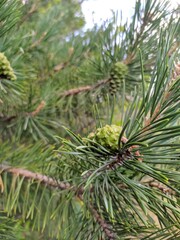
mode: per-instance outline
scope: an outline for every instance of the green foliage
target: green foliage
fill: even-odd
[[[0,3],[0,22],[1,26],[0,31],[0,38],[7,32],[16,24],[19,19],[20,15],[20,11],[21,1],[17,0],[13,1],[13,0],[8,1],[6,0],[2,0]]]
[[[180,173],[180,148],[179,105],[180,73],[178,59],[180,55],[179,46],[179,20],[177,10],[169,11],[169,1],[136,1],[133,17],[129,22],[123,23],[116,14],[101,26],[86,31],[82,30],[84,19],[79,1],[61,0],[48,1],[32,0],[23,5],[17,0],[0,2],[0,22],[2,26],[0,30],[0,171],[0,205],[2,212],[0,216],[0,238],[13,239],[58,239],[62,240],[77,239],[111,239],[143,239],[162,239],[171,240],[180,238]]]
[[[22,230],[20,226],[18,226],[17,221],[13,219],[9,218],[4,214],[6,213],[1,212],[0,221],[0,237],[1,239],[14,240],[19,239],[16,237],[20,236]]]

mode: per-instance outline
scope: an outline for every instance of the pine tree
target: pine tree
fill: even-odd
[[[179,38],[180,34],[179,9],[170,10],[168,1],[136,0],[133,17],[130,22],[123,23],[118,14],[104,24],[85,31],[83,27],[85,22],[81,10],[81,1],[69,0],[37,1],[1,0],[0,5],[0,155],[1,168],[0,183],[1,196],[0,201],[0,239],[49,239],[72,240],[91,239],[95,240],[132,239],[151,240],[160,239],[167,240],[180,239],[180,166],[180,129],[179,125],[180,89]]]

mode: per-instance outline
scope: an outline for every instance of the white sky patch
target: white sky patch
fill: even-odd
[[[86,28],[92,28],[95,24],[100,25],[106,20],[111,18],[112,16],[112,10],[116,12],[120,12],[122,10],[123,17],[123,21],[126,21],[126,19],[131,17],[133,13],[136,0],[89,0],[82,3],[82,10],[85,16],[86,22]],[[172,7],[176,6],[180,0],[170,0]]]

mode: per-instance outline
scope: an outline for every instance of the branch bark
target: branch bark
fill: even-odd
[[[39,114],[40,111],[45,107],[46,103],[44,100],[42,100],[35,110],[31,112],[27,112],[23,113],[23,116],[27,116],[28,115],[33,117]],[[11,120],[15,119],[19,116],[18,115],[15,115],[11,116],[0,116],[0,121],[9,123],[10,121],[11,123]]]
[[[8,165],[1,164],[0,167],[1,174],[3,172],[7,172],[15,175],[23,177],[27,179],[31,179],[36,180],[50,187],[57,188],[61,190],[69,189],[73,187],[67,182],[62,182],[54,179],[50,177],[39,173],[35,173],[31,171],[25,169],[17,168],[10,166],[6,166]]]
[[[61,97],[65,97],[79,94],[83,92],[88,92],[97,88],[103,85],[104,85],[109,82],[109,79],[104,79],[106,80],[101,80],[97,83],[93,85],[90,86],[90,85],[85,86],[81,87],[68,90],[63,92],[60,96]]]
[[[115,240],[116,238],[116,234],[112,231],[112,227],[111,225],[106,223],[106,221],[102,218],[98,212],[93,206],[94,205],[90,204],[89,209],[91,210],[92,214],[93,215],[95,219],[101,227],[106,236],[109,240]]]

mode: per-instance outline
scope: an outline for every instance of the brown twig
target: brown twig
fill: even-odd
[[[175,66],[175,68],[172,75],[172,81],[176,80],[180,75],[180,63],[177,63]]]
[[[95,84],[90,86],[91,85],[89,85],[82,87],[71,89],[64,92],[59,96],[62,97],[63,97],[75,95],[79,94],[83,92],[88,92],[97,88],[103,85],[104,85],[109,82],[109,79],[104,79],[106,80],[102,80]]]
[[[156,188],[158,189],[165,194],[176,195],[176,192],[164,185],[163,184],[156,181],[152,178],[150,180],[141,182],[141,184],[148,186],[152,188]],[[120,189],[127,189],[130,187],[126,185],[121,183],[122,184],[118,184],[117,187]]]
[[[41,182],[41,183],[46,185],[50,187],[57,188],[61,190],[69,189],[73,187],[68,183],[62,182],[61,182],[45,175],[39,173],[35,173],[31,171],[25,169],[12,167],[2,164],[0,165],[1,173],[6,172],[29,179],[35,180]]]
[[[153,114],[150,118],[146,118],[145,121],[145,129],[143,130],[147,131],[149,128],[152,121],[152,120],[156,120],[161,116],[158,116],[158,114],[161,108],[161,106],[162,105],[158,104],[155,109],[154,113]]]
[[[78,94],[84,92],[89,91],[93,88],[90,86],[83,86],[85,87],[81,87],[68,90],[64,92],[63,93],[61,96],[65,96],[65,97]]]
[[[58,72],[62,70],[66,67],[69,66],[72,55],[74,51],[74,48],[72,47],[71,46],[68,50],[68,60],[64,62],[60,63],[55,66],[54,66],[53,70],[55,71],[53,72]]]
[[[29,50],[33,48],[38,46],[44,39],[47,34],[47,32],[43,32],[38,40],[37,40],[27,49]]]
[[[153,180],[151,181],[147,184],[151,187],[157,188],[164,193],[167,194],[175,195],[176,194],[175,191],[174,191],[171,189],[165,186],[160,183],[156,182]]]
[[[132,49],[136,49],[141,39],[141,37],[147,24],[147,22],[151,19],[144,18],[146,19],[142,19],[143,21],[141,27],[140,25],[140,29],[139,32],[138,32],[132,48]],[[123,62],[125,63],[123,64],[127,64],[126,65],[131,63],[135,56],[135,52],[130,52],[132,53],[127,54],[127,56]]]
[[[9,122],[7,123],[12,122],[10,121],[14,119],[18,116],[15,115],[11,116],[0,116],[0,121],[5,122]]]
[[[35,4],[33,4],[31,8],[28,12],[22,19],[21,23],[25,22],[31,15],[37,11],[37,5]]]
[[[62,70],[67,66],[69,62],[68,61],[58,64],[53,68],[54,72],[58,72]]]
[[[34,111],[30,112],[23,113],[25,114],[22,116],[28,116],[26,115],[30,116],[34,117],[34,116],[38,115],[41,110],[45,107],[46,103],[43,99],[41,102]],[[9,123],[10,121],[18,117],[18,115],[13,115],[11,116],[0,116],[0,121]]]
[[[171,88],[172,84],[180,75],[180,63],[177,63],[172,74],[172,77],[168,85],[167,84],[167,88],[164,93],[162,103],[161,103],[159,103],[156,107],[152,116],[148,118],[145,119],[144,126],[145,126],[144,131],[147,131],[150,127],[151,122],[156,120],[162,116],[159,114],[161,109],[161,106],[163,102],[164,102],[170,97],[171,93]]]
[[[170,58],[172,54],[179,48],[180,44],[180,42],[175,42],[170,49],[168,53],[168,55]]]
[[[102,229],[106,236],[109,240],[113,240],[116,239],[116,235],[112,230],[112,229],[111,225],[107,224],[105,220],[101,217],[97,210],[92,206],[92,203],[91,205],[90,203],[89,208],[91,211],[95,219],[98,223]]]
[[[39,104],[35,110],[27,114],[33,116],[34,117],[35,116],[45,107],[46,103],[43,99],[40,104]]]

